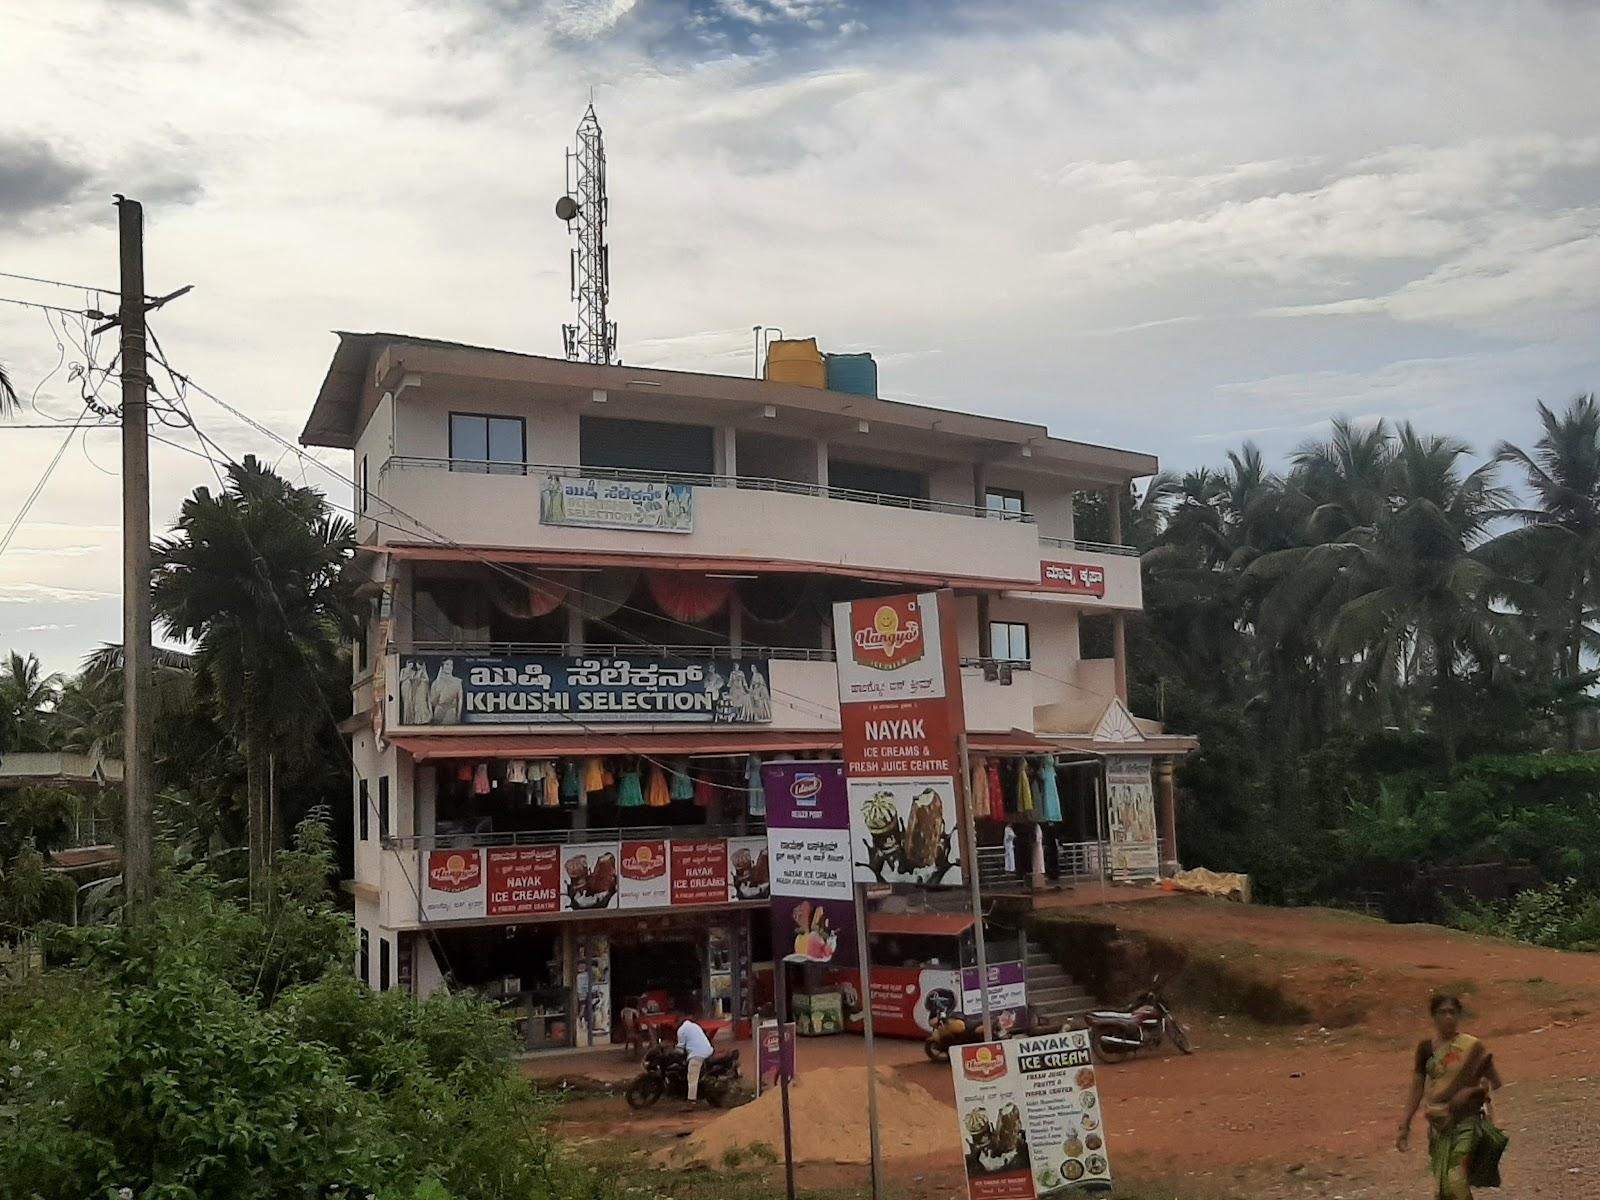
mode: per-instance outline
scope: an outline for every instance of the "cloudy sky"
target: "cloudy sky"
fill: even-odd
[[[754,322],[878,354],[884,395],[1047,422],[1057,434],[1156,452],[1175,469],[1214,461],[1245,438],[1280,456],[1339,414],[1401,418],[1463,434],[1479,448],[1532,437],[1532,403],[1600,388],[1600,89],[1600,4],[1566,2],[1163,0],[548,0],[57,0],[6,6],[0,49],[0,270],[107,287],[116,281],[114,190],[147,203],[150,291],[195,285],[153,324],[177,367],[291,439],[299,430],[340,328],[395,330],[554,354],[568,306],[565,232],[550,210],[562,187],[562,152],[593,88],[610,155],[614,307],[625,362],[748,373]],[[61,669],[119,631],[117,441],[103,431],[76,437],[0,561],[0,647],[30,647]],[[26,398],[18,424],[68,416],[81,406],[82,333],[37,310],[0,303],[0,353]],[[59,430],[0,429],[0,534],[63,441]],[[169,525],[182,494],[211,477],[205,460],[156,445],[154,523]],[[234,455],[282,451],[202,398],[195,418]],[[0,276],[0,297],[83,306],[83,294]],[[336,490],[330,476],[288,455],[281,469]],[[116,348],[104,337],[90,349],[103,369]]]

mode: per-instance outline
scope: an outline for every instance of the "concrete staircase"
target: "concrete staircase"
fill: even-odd
[[[1081,985],[1077,984],[1043,947],[1029,938],[1025,940],[1026,957],[1025,962],[1028,1003],[1043,1029],[1061,1028],[1070,1022],[1079,1024],[1083,1014],[1096,1007],[1096,1002]]]

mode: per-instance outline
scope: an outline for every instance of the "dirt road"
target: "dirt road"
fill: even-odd
[[[1488,1039],[1507,1084],[1496,1099],[1497,1119],[1512,1137],[1501,1195],[1508,1200],[1593,1200],[1600,1191],[1600,959],[1480,939],[1428,927],[1400,927],[1313,910],[1276,910],[1187,900],[1100,910],[1093,917],[1185,946],[1193,958],[1273,987],[1314,1015],[1304,1028],[1267,1027],[1224,1014],[1187,1012],[1199,1052],[1185,1058],[1170,1052],[1104,1068],[1100,1085],[1116,1172],[1132,1194],[1195,1200],[1354,1200],[1427,1195],[1425,1137],[1419,1125],[1410,1154],[1398,1154],[1391,1143],[1410,1072],[1409,1050],[1426,1031],[1426,997],[1441,986],[1466,993],[1470,1030]],[[581,1123],[587,1136],[631,1138],[654,1148],[707,1116],[677,1116],[632,1124],[618,1101],[587,1102]],[[953,1153],[896,1171],[891,1194],[901,1200],[931,1200],[962,1195],[960,1162]],[[947,1069],[899,1055],[896,1070],[948,1103],[953,1089]],[[852,1191],[865,1183],[860,1170],[815,1163],[801,1172],[803,1186]],[[1180,1011],[1186,1008],[1181,976],[1171,990]],[[1325,1016],[1344,1022],[1337,1029],[1316,1023]]]

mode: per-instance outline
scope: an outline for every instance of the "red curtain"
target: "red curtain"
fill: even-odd
[[[569,581],[557,573],[540,571],[536,582],[524,584],[497,575],[491,585],[490,592],[494,603],[501,612],[513,618],[525,619],[543,616],[555,611],[565,601],[569,588]]]
[[[654,570],[647,573],[647,581],[651,595],[662,612],[675,620],[692,624],[704,623],[727,606],[733,587],[733,581],[692,572]]]

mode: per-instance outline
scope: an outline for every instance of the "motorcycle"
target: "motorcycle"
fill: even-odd
[[[624,1097],[631,1109],[638,1110],[649,1107],[665,1096],[687,1100],[687,1053],[679,1047],[656,1047],[646,1054],[641,1072],[629,1085]],[[726,1103],[740,1077],[739,1052],[735,1050],[714,1055],[702,1065],[699,1082],[699,1097],[718,1109]]]
[[[1085,1019],[1094,1052],[1102,1062],[1118,1062],[1143,1049],[1159,1047],[1164,1039],[1169,1040],[1184,1055],[1192,1054],[1193,1048],[1187,1032],[1169,1008],[1160,991],[1160,980],[1157,976],[1150,989],[1138,996],[1128,1011],[1101,1010],[1088,1013]]]
[[[943,1062],[948,1060],[953,1047],[990,1040],[980,1016],[963,1014],[956,1011],[955,994],[949,989],[934,989],[925,999],[924,1006],[930,1021],[930,1032],[924,1043],[925,1054],[932,1061]],[[998,1029],[997,1038],[1004,1038],[1013,1032],[1015,1021],[1013,1014],[1003,1013],[994,1021]]]

